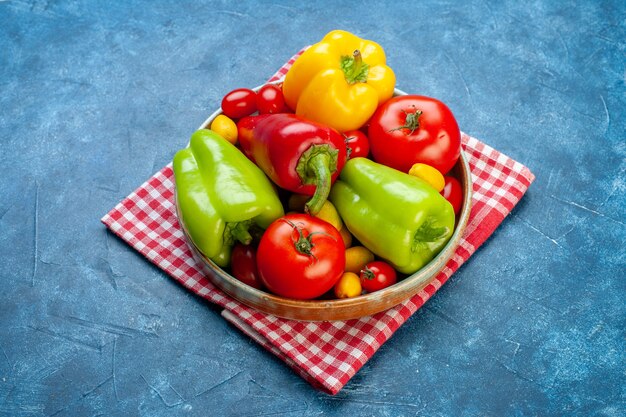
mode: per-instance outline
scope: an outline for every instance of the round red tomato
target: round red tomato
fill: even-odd
[[[362,288],[368,292],[374,292],[390,286],[397,282],[397,275],[395,269],[385,262],[381,261],[374,261],[366,264],[364,269],[360,271],[360,279]]]
[[[344,133],[347,150],[347,154],[349,159],[359,157],[367,157],[369,153],[370,148],[369,141],[366,135],[362,131],[358,130],[352,130]]]
[[[343,274],[345,265],[345,247],[340,234],[334,226],[320,219],[304,214],[291,214],[278,219],[269,226],[263,235],[257,251],[257,263],[260,277],[265,286],[273,293],[285,297],[297,299],[310,299],[318,297],[330,290]]]
[[[222,100],[221,105],[222,110],[225,115],[232,119],[237,119],[253,114],[257,109],[256,98],[256,94],[253,90],[245,88],[240,88],[232,91],[225,95]]]
[[[285,106],[285,102],[282,89],[276,85],[270,84],[265,85],[257,92],[256,103],[259,114],[274,114],[283,112]]]
[[[250,245],[244,245],[238,242],[233,248],[231,256],[231,269],[232,275],[240,281],[248,285],[258,289],[262,289],[262,284],[258,275],[258,271],[256,263],[256,251],[254,247]]]
[[[450,202],[453,207],[455,214],[459,213],[461,209],[463,198],[463,193],[461,185],[457,179],[453,177],[449,176],[444,176],[445,183],[444,188],[440,193]]]
[[[405,95],[392,98],[379,107],[370,120],[370,124],[368,133],[373,160],[407,173],[414,163],[424,163],[438,169],[442,174],[446,174],[454,165],[460,156],[460,131],[457,123],[452,113],[446,105],[440,101],[430,97],[413,95]]]

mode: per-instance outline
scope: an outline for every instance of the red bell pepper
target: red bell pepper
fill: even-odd
[[[238,134],[241,150],[254,162],[280,187],[296,193],[313,196],[304,207],[310,214],[316,214],[327,199],[332,184],[345,164],[346,158],[346,148],[343,136],[332,128],[306,120],[293,114],[280,113],[246,117],[238,122]]]

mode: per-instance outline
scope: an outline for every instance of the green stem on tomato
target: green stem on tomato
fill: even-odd
[[[404,129],[411,129],[409,134],[413,134],[415,130],[419,129],[419,118],[422,114],[422,111],[417,109],[413,106],[414,110],[412,112],[408,112],[405,110],[401,110],[406,116],[405,120],[404,125],[395,128],[390,130],[390,132],[392,131]]]

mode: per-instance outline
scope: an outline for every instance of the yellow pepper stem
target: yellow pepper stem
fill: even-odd
[[[340,63],[341,68],[343,71],[348,84],[354,84],[359,82],[366,83],[369,69],[369,65],[363,61],[360,51],[356,49],[351,56],[342,56]]]

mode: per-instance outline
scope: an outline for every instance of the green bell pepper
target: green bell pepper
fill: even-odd
[[[232,246],[238,241],[248,245],[252,240],[251,227],[267,228],[273,221],[284,215],[283,207],[272,184],[261,170],[233,145],[213,131],[207,130],[198,130],[192,135],[189,147],[177,152],[173,160],[173,168],[175,176],[177,202],[182,220],[190,236],[197,248],[218,265],[224,267],[229,265]]]
[[[455,215],[451,204],[432,187],[423,180],[377,163],[365,158],[355,158],[348,161],[341,172],[339,179],[331,189],[330,198],[351,233],[366,247],[375,254],[391,263],[401,273],[411,274],[418,270],[432,259],[439,253],[451,237],[454,229]]]

